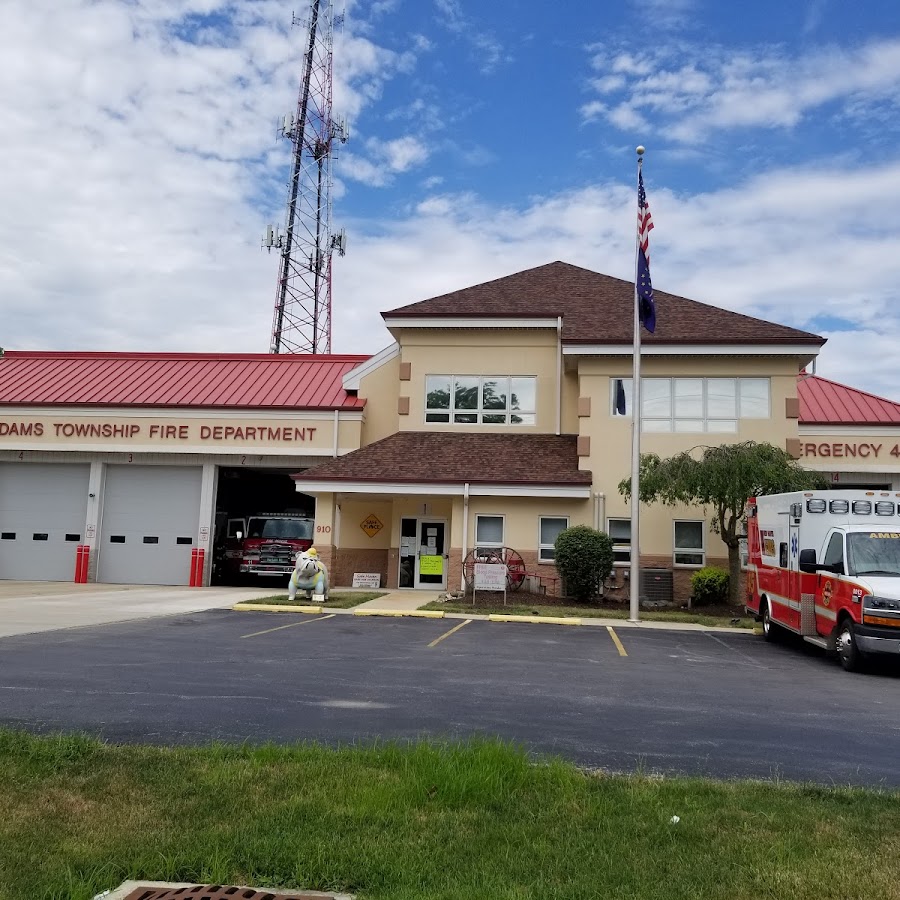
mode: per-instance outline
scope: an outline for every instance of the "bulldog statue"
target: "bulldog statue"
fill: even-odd
[[[307,598],[317,602],[324,602],[328,596],[328,573],[326,568],[319,558],[316,548],[311,548],[297,554],[295,561],[295,567],[290,578],[289,587],[289,600],[294,601],[298,590],[306,593]]]

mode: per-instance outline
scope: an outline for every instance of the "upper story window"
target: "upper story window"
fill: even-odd
[[[536,421],[536,376],[470,376],[428,375],[426,379],[426,422],[433,423],[521,425],[534,425]]]
[[[739,419],[766,419],[770,417],[770,380],[765,378],[642,378],[642,432],[736,433]],[[611,414],[631,416],[632,402],[632,379],[611,379]]]

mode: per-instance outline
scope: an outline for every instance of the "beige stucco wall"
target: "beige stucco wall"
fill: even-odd
[[[560,393],[557,385],[558,355],[557,333],[555,329],[537,329],[470,331],[404,329],[401,336],[401,361],[411,365],[411,381],[400,383],[400,395],[409,397],[409,415],[399,417],[399,430],[459,431],[510,431],[511,425],[472,425],[425,423],[425,391],[427,375],[536,376],[536,426],[516,426],[515,431],[552,433],[556,431],[557,404]]]
[[[581,500],[542,498],[475,497],[470,499],[469,507],[468,550],[475,546],[476,536],[476,515],[501,515],[505,517],[504,528],[504,544],[520,552],[529,551],[537,552],[539,545],[539,520],[541,516],[564,516],[569,518],[569,525],[593,525],[592,500]]]
[[[796,376],[799,366],[798,359],[768,357],[684,358],[648,356],[642,359],[642,377],[768,377],[770,381],[770,419],[739,419],[737,433],[726,434],[704,433],[685,434],[665,433],[643,433],[641,443],[642,453],[655,453],[665,458],[698,446],[712,446],[749,440],[765,441],[785,449],[787,440],[798,436],[798,420],[786,418],[786,398],[796,398]],[[594,490],[604,494],[606,518],[630,518],[630,506],[618,493],[618,483],[631,474],[631,417],[611,416],[611,379],[632,376],[631,360],[627,358],[584,358],[578,364],[581,397],[591,397],[591,416],[579,418],[579,433],[590,437],[590,455],[581,460],[581,467],[594,473]],[[698,507],[669,507],[643,505],[641,531],[642,554],[673,557],[673,520],[707,520],[706,552],[708,557],[723,557],[728,554],[725,546],[709,529],[709,518]]]
[[[343,549],[347,548],[373,550],[387,550],[391,545],[393,503],[389,500],[379,501],[359,501],[343,499],[340,502],[340,529],[335,544]],[[381,523],[383,527],[371,537],[360,525],[371,516],[375,516]]]
[[[361,435],[362,444],[369,444],[394,434],[399,430],[398,421],[397,398],[402,392],[402,386],[407,382],[400,382],[399,377],[400,358],[396,355],[361,379],[358,396],[366,400],[365,415]]]

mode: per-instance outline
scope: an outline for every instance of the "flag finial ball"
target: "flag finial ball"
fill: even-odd
[[[636,148],[636,153],[640,156],[644,154],[645,150],[644,146],[640,145]]]

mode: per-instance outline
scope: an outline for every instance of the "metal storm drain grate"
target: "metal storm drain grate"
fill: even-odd
[[[198,885],[185,887],[139,887],[127,895],[123,900],[328,900],[336,895],[305,892],[276,892],[239,887],[216,885]]]

